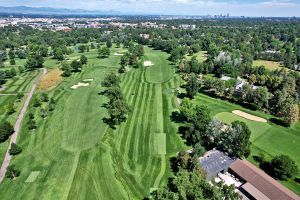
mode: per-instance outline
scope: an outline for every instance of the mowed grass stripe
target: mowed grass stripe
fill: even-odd
[[[139,101],[137,105],[137,110],[136,115],[139,115],[139,117],[135,118],[133,129],[128,131],[132,131],[133,133],[130,143],[129,159],[135,162],[137,162],[138,156],[138,151],[137,149],[139,148],[138,143],[138,141],[140,137],[140,131],[144,131],[142,130],[141,129],[141,125],[143,122],[142,123],[141,111],[144,112],[146,90],[145,89],[145,84],[141,83],[141,93],[139,96]]]
[[[142,98],[140,110],[139,114],[140,116],[137,121],[136,124],[134,131],[136,132],[135,136],[135,140],[133,145],[134,149],[133,159],[135,163],[137,163],[139,159],[140,151],[141,148],[142,150],[142,145],[140,141],[142,141],[143,135],[145,134],[144,130],[145,130],[143,126],[145,122],[144,119],[147,112],[146,110],[148,106],[146,102],[147,102],[149,94],[148,89],[149,84],[141,83],[143,86],[143,92],[141,98]]]
[[[145,104],[146,106],[143,111],[141,128],[140,133],[141,134],[138,144],[140,150],[138,154],[138,158],[137,162],[140,163],[140,167],[142,170],[142,165],[146,160],[147,162],[149,154],[148,145],[149,147],[148,142],[149,142],[148,138],[149,132],[148,128],[149,124],[149,114],[151,111],[152,103],[151,105],[152,88],[151,90],[152,86],[150,84],[146,84],[147,86],[146,90],[147,92],[146,100]]]
[[[156,116],[153,112],[149,112],[147,116],[147,125],[145,131],[147,135],[144,140],[144,156],[148,157],[147,158],[147,162],[143,162],[142,169],[145,169],[143,173],[142,172],[142,177],[144,177],[147,173],[150,167],[151,167],[152,157],[154,156],[153,147],[153,138],[154,134],[152,130],[154,130],[156,125],[155,123],[156,121],[155,115]],[[151,84],[151,98],[150,96],[151,101],[149,110],[152,111],[155,109],[155,85]]]

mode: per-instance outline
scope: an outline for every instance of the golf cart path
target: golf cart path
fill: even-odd
[[[9,149],[10,149],[12,143],[16,143],[17,141],[17,136],[18,136],[21,125],[21,123],[27,110],[28,106],[36,88],[37,84],[42,76],[46,74],[47,73],[47,69],[42,69],[43,71],[43,73],[39,76],[38,77],[33,84],[31,89],[27,96],[24,104],[16,122],[14,128],[14,132],[11,137],[11,139],[2,164],[0,170],[0,183],[2,182],[5,176],[6,170],[10,163],[12,157],[9,153]]]

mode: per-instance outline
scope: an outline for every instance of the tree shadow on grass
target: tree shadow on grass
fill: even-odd
[[[270,121],[275,124],[281,126],[285,127],[289,127],[289,125],[282,120],[277,118],[270,118]]]
[[[296,182],[299,184],[300,184],[300,178],[297,177],[294,179],[295,181]]]

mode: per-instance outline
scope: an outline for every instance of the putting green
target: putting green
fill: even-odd
[[[272,126],[267,123],[258,122],[246,119],[235,114],[227,112],[221,112],[214,116],[217,118],[217,119],[222,121],[227,124],[229,124],[235,121],[240,121],[245,122],[248,127],[250,128],[251,132],[251,139],[252,141],[266,133]]]

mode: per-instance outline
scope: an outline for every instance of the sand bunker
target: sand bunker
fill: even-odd
[[[238,110],[235,110],[231,112],[246,119],[259,122],[265,122],[266,124],[267,120],[266,119],[252,115],[242,111]]]
[[[145,61],[144,64],[145,67],[149,66],[153,66],[153,63],[150,61]]]
[[[70,88],[75,89],[79,88],[77,87],[82,87],[82,86],[86,87],[89,86],[89,83],[80,83],[80,82],[76,85],[74,85]]]
[[[95,79],[85,79],[82,81],[87,82],[91,82]]]
[[[115,56],[123,56],[125,54],[118,53],[114,53]]]

